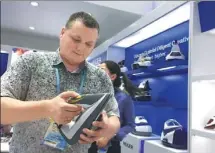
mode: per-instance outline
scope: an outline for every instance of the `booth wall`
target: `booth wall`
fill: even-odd
[[[152,88],[151,95],[152,97],[152,101],[137,101],[139,102],[134,101],[136,115],[143,115],[148,121],[151,125],[153,129],[153,133],[160,135],[162,131],[164,124],[165,121],[169,119],[175,119],[179,122],[185,127],[187,127],[187,120],[188,116],[187,111],[187,92],[188,76],[185,72],[185,74],[176,75],[172,75],[160,77],[148,78],[142,79],[132,80],[137,86],[140,82],[148,80],[150,83],[150,87]]]
[[[188,39],[189,29],[189,22],[187,21],[166,31],[163,32],[148,39],[141,42],[130,47],[125,49],[125,65],[130,71],[131,69],[131,64],[138,59],[138,56],[142,53],[146,55],[147,54],[154,59],[153,60],[153,61],[166,62],[165,59],[166,55],[170,53],[172,45],[172,41],[177,40],[179,40],[179,44],[181,51],[184,55],[187,61],[188,57],[188,43],[189,37]]]
[[[159,73],[150,77],[144,77],[144,75],[136,78],[132,78],[133,83],[138,86],[142,82],[148,80],[151,88],[152,88],[151,92],[152,100],[150,101],[134,101],[136,115],[143,115],[148,121],[151,125],[153,129],[153,133],[160,135],[162,131],[165,121],[169,119],[175,119],[187,129],[188,122],[188,101],[188,76],[187,71],[181,71],[180,73],[176,73],[173,71],[165,75],[159,75]],[[150,38],[130,47],[125,49],[125,66],[131,70],[131,65],[134,61],[138,59],[138,56],[142,53],[149,56],[153,58],[154,63],[158,67],[163,65],[167,66],[170,61],[166,61],[165,58],[170,52],[172,47],[172,41],[179,40],[179,44],[181,51],[185,57],[185,61],[189,60],[188,59],[189,27],[189,22],[187,21],[170,29]],[[179,64],[174,66],[179,66],[180,62],[176,62],[174,63]]]
[[[111,47],[108,48],[107,57],[108,60],[112,60],[118,63],[119,62],[125,59],[125,49],[124,48],[116,47],[111,46]]]
[[[92,59],[91,59],[87,62],[93,63],[91,64],[97,65],[101,63],[103,61],[107,60],[107,52],[108,51],[104,52],[96,57]]]

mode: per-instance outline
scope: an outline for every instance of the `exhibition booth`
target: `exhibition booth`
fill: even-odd
[[[214,62],[213,58],[215,46],[215,36],[214,34],[215,22],[210,15],[215,13],[215,2],[203,2],[173,2],[170,4],[166,3],[134,23],[103,44],[96,48],[96,51],[104,50],[101,54],[94,57],[91,62],[95,61],[112,60],[116,62],[121,66],[121,70],[126,73],[130,80],[139,88],[143,88],[144,92],[136,94],[133,98],[136,117],[142,117],[149,127],[140,128],[138,123],[135,128],[139,130],[139,135],[131,133],[121,142],[122,152],[127,153],[133,152],[138,153],[165,153],[170,152],[211,153],[214,151],[215,137],[215,120],[214,116],[215,109],[213,89],[215,88],[215,81]],[[141,131],[142,133],[152,132],[152,136],[140,136]]]
[[[94,49],[95,55],[87,60],[92,64],[97,65],[106,60],[112,60],[119,64],[122,70],[128,77],[136,87],[142,89],[142,92],[136,93],[132,97],[135,109],[135,113],[136,131],[128,134],[121,142],[121,152],[126,153],[213,153],[215,149],[215,96],[214,92],[215,88],[215,59],[215,22],[214,18],[215,10],[215,1],[183,2],[179,1],[165,3],[147,14],[125,29],[118,33],[113,37]],[[5,49],[1,51],[1,75],[5,72],[10,63],[15,50],[9,50]]]

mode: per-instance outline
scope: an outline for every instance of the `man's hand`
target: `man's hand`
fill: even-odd
[[[98,148],[102,148],[106,147],[108,143],[110,140],[107,138],[103,137],[101,138],[96,141],[96,146],[97,144]]]
[[[71,91],[67,91],[62,93],[56,97],[50,100],[48,100],[47,104],[47,108],[49,112],[49,116],[58,124],[66,124],[70,122],[76,116],[80,114],[83,108],[81,106],[67,103],[67,100],[71,97],[76,97],[80,95],[75,92]]]
[[[102,137],[108,137],[109,135],[109,130],[110,132],[109,125],[109,119],[106,113],[104,111],[102,114],[102,121],[95,121],[93,122],[93,126],[98,127],[96,128],[100,128],[99,129],[95,131],[84,128],[86,129],[83,129],[83,133],[85,134],[81,134],[80,137],[79,143],[83,144],[94,143],[92,142],[96,141]]]

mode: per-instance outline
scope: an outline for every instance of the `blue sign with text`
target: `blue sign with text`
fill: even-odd
[[[125,53],[125,65],[130,71],[133,63],[138,60],[139,56],[146,56],[150,57],[152,61],[156,64],[157,63],[167,62],[166,59],[167,55],[171,52],[172,47],[176,39],[180,50],[180,51],[184,56],[185,60],[188,60],[188,51],[189,31],[189,22],[187,21],[170,29],[150,38],[132,46],[128,48],[126,48]]]

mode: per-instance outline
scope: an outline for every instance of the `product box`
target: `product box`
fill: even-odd
[[[144,150],[145,141],[146,141],[150,140],[148,141],[160,140],[160,136],[152,134],[150,137],[138,136],[131,133],[130,133],[121,141],[120,146],[121,144],[121,152],[124,153],[145,153]]]

